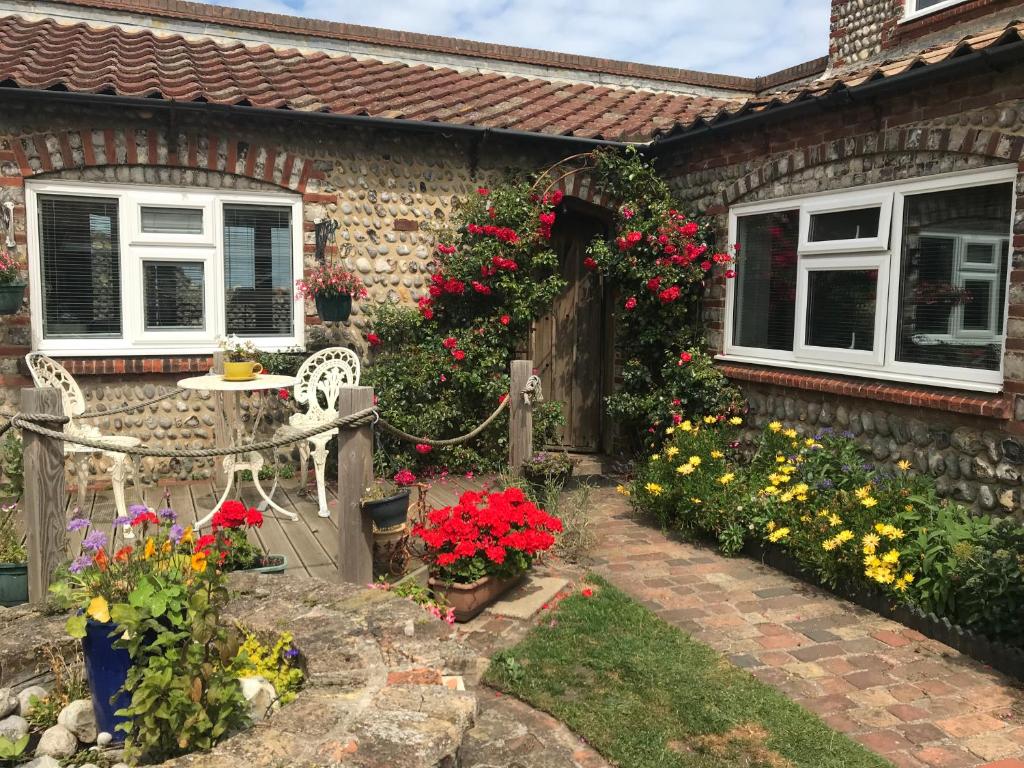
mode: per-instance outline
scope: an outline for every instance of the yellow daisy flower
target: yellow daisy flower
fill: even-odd
[[[724,474],[718,478],[718,482],[723,485],[726,485],[733,481],[735,476],[732,472]]]
[[[690,474],[695,471],[695,467],[688,463],[680,465],[675,469],[677,473],[685,476]]]
[[[911,462],[905,459],[901,459],[896,465],[899,470],[903,472],[908,471],[911,467]]]
[[[720,451],[715,450],[711,451],[710,455],[712,459],[720,459],[724,457],[724,454]]]
[[[768,429],[774,433],[779,433],[782,429],[782,424],[777,421],[773,421],[768,424]]]
[[[665,455],[670,458],[673,457],[679,453],[679,449],[675,446],[669,446],[665,451]]]
[[[702,459],[698,456],[694,455],[694,456],[689,457],[688,463],[697,468],[701,463]]]
[[[663,491],[662,486],[656,483],[650,482],[645,485],[645,490],[653,496],[658,496]]]
[[[737,416],[734,416],[729,419],[729,423],[734,426],[738,426],[743,423],[743,419]]]

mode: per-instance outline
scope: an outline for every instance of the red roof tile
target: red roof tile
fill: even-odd
[[[67,26],[50,19],[31,21],[19,16],[0,17],[0,82],[26,89],[62,89],[78,93],[97,93],[277,109],[281,108],[510,129],[548,134],[625,141],[647,141],[665,124],[661,114],[688,114],[694,101],[720,109],[733,105],[727,100],[500,75],[437,68],[275,48],[268,45],[218,44],[211,40],[127,30],[116,26],[94,27],[81,23]]]

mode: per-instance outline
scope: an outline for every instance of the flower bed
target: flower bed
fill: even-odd
[[[914,472],[910,460],[900,461],[893,473],[878,472],[866,459],[852,437],[828,431],[806,437],[773,421],[752,446],[738,442],[739,417],[709,417],[699,423],[683,421],[660,438],[627,490],[635,506],[656,516],[664,525],[695,535],[712,536],[725,554],[734,554],[750,543],[765,543],[786,554],[801,572],[820,584],[884,604],[901,606],[998,643],[1024,647],[1024,619],[1017,608],[1024,597],[1024,530],[1013,520],[972,515],[965,507],[937,497],[932,479]]]

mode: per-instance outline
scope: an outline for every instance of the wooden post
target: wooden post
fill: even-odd
[[[341,581],[363,585],[373,582],[373,538],[372,521],[362,513],[360,500],[365,490],[373,483],[372,427],[367,425],[355,429],[341,428],[338,435],[338,510],[337,570]],[[341,389],[338,405],[339,416],[346,416],[373,406],[373,387],[358,386]]]
[[[24,480],[23,502],[28,546],[28,581],[30,602],[39,606],[45,602],[54,570],[67,558],[67,535],[64,509],[66,502],[63,441],[43,436],[26,429],[23,434]],[[20,410],[24,413],[42,413],[60,416],[64,415],[61,396],[56,388],[22,388]],[[41,425],[59,431],[61,424],[51,422]]]
[[[512,471],[519,472],[524,462],[533,454],[532,441],[532,405],[526,402],[522,394],[533,372],[533,360],[515,360],[511,362],[509,417],[509,466]]]

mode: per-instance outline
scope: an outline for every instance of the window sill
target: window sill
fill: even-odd
[[[1008,420],[1012,415],[1012,400],[1002,395],[990,395],[937,390],[932,388],[885,383],[851,377],[791,371],[757,365],[718,361],[717,369],[729,379],[821,392],[842,396],[880,401],[901,405]]]

